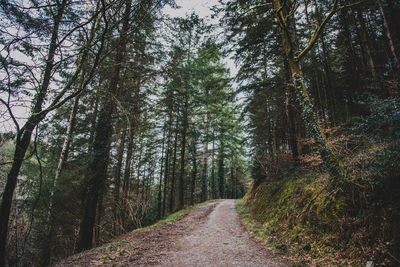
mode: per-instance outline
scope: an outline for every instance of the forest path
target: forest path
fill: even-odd
[[[218,202],[213,210],[196,229],[185,234],[178,240],[176,245],[165,255],[164,266],[261,266],[287,266],[281,262],[274,259],[268,251],[250,237],[241,224],[235,208],[235,204],[234,200],[224,200]]]
[[[129,235],[122,242],[116,242],[70,258],[59,264],[59,266],[165,266],[263,266],[288,266],[281,260],[274,256],[272,252],[251,237],[243,227],[235,208],[235,200],[220,200],[193,209],[189,214],[177,220],[159,225],[153,228],[144,229]]]

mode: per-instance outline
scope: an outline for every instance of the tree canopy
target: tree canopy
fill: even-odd
[[[377,212],[398,220],[399,120],[398,116],[400,29],[400,5],[392,0],[349,1],[278,0],[264,1],[220,0],[213,8],[213,18],[203,18],[194,12],[182,17],[170,17],[164,13],[166,7],[179,8],[173,0],[76,1],[64,0],[56,1],[12,0],[0,2],[0,175],[0,266],[47,266],[62,258],[91,248],[134,229],[151,224],[169,214],[193,204],[219,198],[240,198],[255,191],[260,184],[273,184],[309,170],[327,176],[322,191],[345,192],[352,196],[353,206],[347,210],[365,210],[368,206],[381,205]],[[393,255],[399,255],[398,228],[375,216],[374,222],[391,231],[392,236],[378,236]],[[234,76],[226,62],[227,57],[235,61],[239,73]],[[363,152],[373,159],[368,166],[360,164]]]

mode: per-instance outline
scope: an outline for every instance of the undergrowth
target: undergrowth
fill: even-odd
[[[372,99],[370,104],[370,115],[356,118],[349,123],[335,128],[325,129],[329,137],[328,141],[335,151],[346,171],[346,176],[333,182],[322,165],[319,156],[312,153],[303,157],[295,168],[283,168],[279,177],[271,177],[263,182],[255,184],[244,197],[243,204],[238,201],[238,210],[248,228],[260,238],[264,239],[272,246],[284,252],[301,266],[365,266],[367,261],[372,261],[377,266],[400,266],[400,108],[397,100],[387,101]],[[314,146],[311,142],[310,147],[312,152]],[[288,166],[287,162],[280,164]],[[286,155],[281,159],[288,159]]]

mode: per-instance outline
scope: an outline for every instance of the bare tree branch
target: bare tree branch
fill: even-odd
[[[81,88],[80,88],[73,93],[63,99],[64,95],[69,91],[76,80],[82,69],[85,63],[89,53],[90,47],[94,38],[96,32],[100,26],[104,13],[99,16],[94,26],[92,27],[90,35],[83,49],[82,55],[79,60],[78,64],[74,73],[70,78],[67,83],[59,94],[55,98],[52,102],[47,108],[35,115],[42,116],[59,107],[71,99],[75,97],[81,93],[93,77],[95,69],[96,69],[100,59],[104,45],[105,36],[107,29],[104,30],[101,39],[101,44],[94,61],[93,66],[88,77]],[[98,16],[100,12],[96,12]]]
[[[334,0],[332,4],[330,12],[328,14],[318,26],[313,33],[307,45],[295,58],[298,61],[302,59],[308,52],[313,46],[316,42],[322,31],[328,22],[335,13],[340,10],[344,8],[351,7],[362,3],[366,1],[364,0],[358,1],[351,4],[339,6],[338,8],[338,0]]]

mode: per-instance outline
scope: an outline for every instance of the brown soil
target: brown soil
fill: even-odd
[[[245,231],[235,210],[235,204],[233,200],[221,200],[193,209],[189,214],[174,221],[161,224],[155,227],[141,230],[127,235],[119,242],[115,242],[69,258],[61,262],[57,266],[175,266],[278,266],[288,266],[285,261],[275,256],[268,248],[256,241]]]

